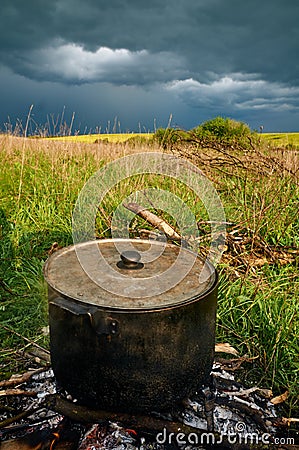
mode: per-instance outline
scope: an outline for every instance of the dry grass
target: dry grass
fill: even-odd
[[[0,136],[0,148],[5,149],[5,156],[10,157],[19,156],[20,150],[24,148],[26,154],[38,154],[43,153],[51,157],[54,161],[58,160],[62,157],[79,157],[86,154],[90,155],[97,160],[112,160],[124,156],[142,151],[149,151],[149,146],[145,144],[126,142],[106,142],[104,137],[97,142],[86,142],[86,140],[81,140],[76,137],[73,139],[64,138],[30,139],[6,134]],[[150,151],[160,151],[159,147],[153,148],[151,145]]]

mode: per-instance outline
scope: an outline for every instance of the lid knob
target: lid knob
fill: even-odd
[[[120,258],[121,256],[121,261],[117,264],[119,268],[126,269],[140,269],[144,266],[143,265],[140,261],[141,257],[140,253],[136,251],[125,251],[121,253]]]

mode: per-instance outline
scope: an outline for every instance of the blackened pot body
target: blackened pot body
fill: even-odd
[[[164,308],[136,310],[111,308],[91,305],[69,297],[49,286],[49,311],[52,366],[57,380],[79,403],[98,408],[117,411],[142,412],[170,410],[202,385],[208,382],[214,356],[217,291],[217,275],[215,271],[213,284],[201,295],[190,298],[188,302]]]

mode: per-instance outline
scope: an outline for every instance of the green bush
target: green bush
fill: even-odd
[[[197,138],[205,143],[214,142],[220,143],[224,145],[238,146],[244,148],[250,148],[256,143],[257,139],[256,133],[252,132],[249,126],[245,123],[228,118],[217,117],[203,123],[192,130],[191,131]]]
[[[218,117],[207,121],[188,131],[171,128],[164,129],[162,128],[158,129],[154,135],[153,140],[163,147],[174,147],[181,143],[188,144],[199,144],[206,147],[212,146],[215,144],[220,144],[226,147],[233,147],[243,149],[253,148],[258,142],[258,136],[256,132],[251,131],[250,127],[245,123],[228,118]]]

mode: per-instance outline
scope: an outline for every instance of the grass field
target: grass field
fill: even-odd
[[[69,136],[51,137],[47,139],[55,141],[66,142],[75,142],[92,143],[96,143],[100,140],[106,142],[113,143],[118,142],[118,143],[127,141],[133,138],[141,138],[148,139],[154,135],[150,133],[123,133],[107,134],[101,133],[103,134],[93,134],[83,135]]]
[[[299,134],[298,132],[296,133],[262,133],[260,136],[274,146],[285,146],[299,148]]]
[[[67,136],[51,137],[46,139],[55,141],[70,142],[95,143],[101,140],[105,142],[109,142],[116,143],[125,142],[131,139],[138,138],[145,140],[152,138],[154,134],[152,133],[123,133],[107,134],[104,133],[100,134],[91,134],[85,135]],[[268,142],[271,146],[278,147],[278,146],[299,148],[299,133],[261,133],[259,135],[262,142]]]
[[[226,248],[219,270],[220,277],[217,334],[217,342],[229,342],[242,354],[254,359],[245,363],[238,376],[248,385],[256,384],[273,390],[274,395],[289,391],[288,399],[284,406],[283,415],[293,416],[298,413],[298,382],[299,292],[298,269],[299,229],[298,217],[299,209],[299,160],[298,151],[261,148],[249,154],[217,154],[184,148],[180,154],[196,163],[212,181],[222,200],[230,226]],[[47,292],[41,269],[54,242],[63,247],[72,243],[72,211],[78,195],[86,180],[108,161],[135,152],[161,150],[144,144],[136,145],[100,141],[95,145],[80,139],[65,138],[61,141],[46,139],[26,139],[0,135],[1,168],[0,223],[0,315],[0,379],[29,367],[25,354],[30,348],[30,341],[45,348],[49,347],[49,336],[43,331],[47,323]],[[209,237],[210,229],[200,200],[184,186],[166,177],[142,175],[125,181],[109,192],[100,207],[97,219],[97,233],[99,238],[110,237],[112,215],[117,205],[132,192],[150,187],[164,189],[177,195],[191,208],[200,224],[200,235],[204,252]],[[150,229],[149,225],[139,218],[131,223],[131,235],[137,237],[140,229]]]

